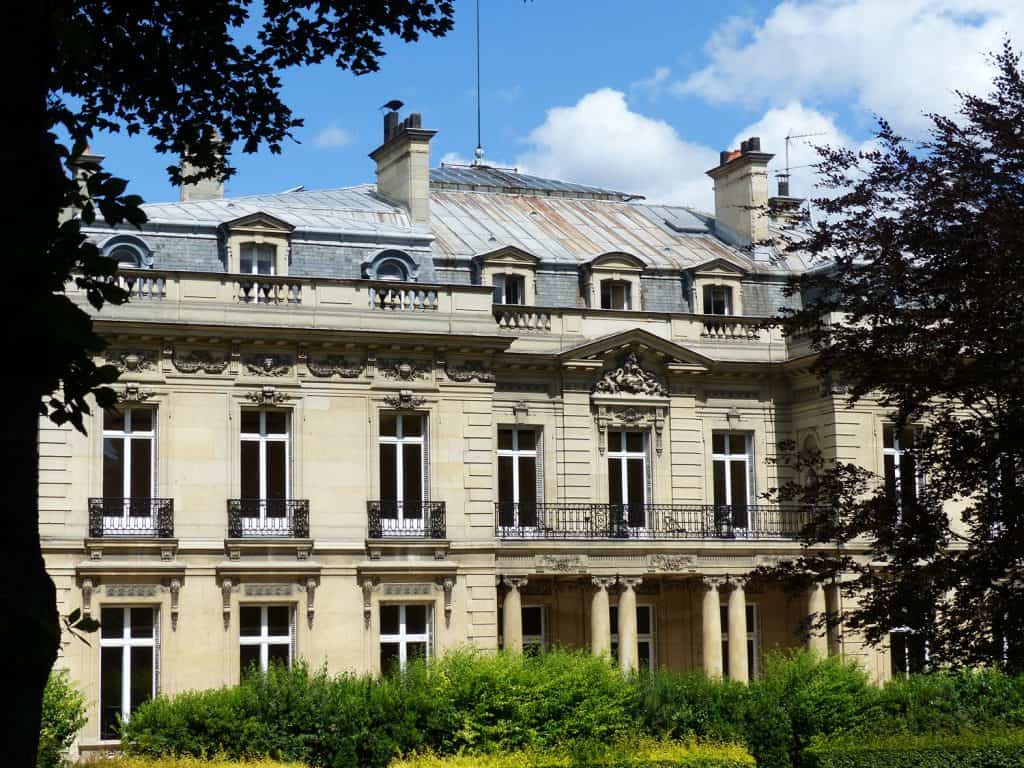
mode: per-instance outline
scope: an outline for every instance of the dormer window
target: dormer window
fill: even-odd
[[[510,274],[495,274],[492,279],[493,283],[493,304],[519,305],[525,304],[525,280],[523,276]]]
[[[393,281],[402,282],[407,280],[406,270],[401,263],[393,259],[389,259],[381,262],[377,268],[376,275],[376,279],[384,281]]]
[[[601,309],[626,310],[632,309],[631,292],[631,286],[630,282],[617,280],[602,280],[600,289],[601,305]]]
[[[272,245],[263,245],[251,243],[241,245],[240,252],[240,272],[244,274],[265,275],[276,275],[276,248]]]
[[[719,285],[705,285],[703,291],[704,291],[703,300],[704,314],[713,315],[734,315],[733,309],[732,288],[727,286]]]
[[[120,269],[132,269],[151,268],[153,264],[152,250],[140,239],[132,236],[118,234],[106,241],[102,248],[102,252],[105,257],[116,262]]]

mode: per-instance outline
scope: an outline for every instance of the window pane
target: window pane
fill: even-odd
[[[505,281],[505,304],[522,304],[524,292],[523,288],[524,284],[523,278],[519,276],[506,276]]]
[[[393,605],[380,605],[380,635],[389,635],[398,634],[400,629],[399,618],[400,606],[391,604]]]
[[[891,671],[894,676],[906,675],[908,669],[907,650],[906,639],[907,635],[903,632],[891,632],[890,637]]]
[[[514,494],[513,458],[510,456],[498,456],[498,501],[505,504],[510,504],[515,501]]]
[[[273,441],[266,444],[266,497],[272,499],[282,499],[287,498],[287,476],[286,443]],[[283,516],[284,510],[280,508],[279,513]]]
[[[637,606],[637,630],[638,634],[651,634],[651,610],[650,606]]]
[[[261,415],[259,411],[251,410],[243,410],[241,413],[241,432],[248,434],[259,434],[261,430]]]
[[[644,459],[627,459],[627,475],[629,508],[629,525],[633,527],[642,527],[646,524],[644,507],[646,479],[644,469]]]
[[[618,606],[610,606],[610,629],[612,634],[617,634],[618,630]]]
[[[746,605],[746,619],[748,631],[754,631],[755,627],[755,605]]]
[[[154,411],[150,408],[135,408],[131,410],[131,432],[151,432],[153,429],[153,417]]]
[[[103,496],[107,498],[120,498],[124,496],[124,438],[104,438],[103,445]]]
[[[271,275],[275,273],[274,263],[275,251],[274,247],[270,246],[261,246],[257,248],[257,263],[258,273],[264,275]]]
[[[728,633],[728,609],[727,605],[720,605],[720,615],[721,629],[723,637],[726,637]]]
[[[630,452],[643,452],[644,448],[644,434],[639,432],[625,432],[626,444],[626,450]]]
[[[393,444],[381,444],[379,448],[380,458],[380,496],[382,501],[393,501],[398,498],[397,479],[397,446]]]
[[[124,412],[117,409],[112,408],[104,411],[104,429],[110,431],[124,431],[125,427],[125,419]]]
[[[131,650],[130,710],[133,711],[152,697],[153,693],[154,648],[135,646]]]
[[[151,607],[130,608],[130,630],[132,638],[149,638],[153,637],[155,612]]]
[[[405,444],[403,448],[403,501],[407,504],[414,504],[422,500],[422,466],[421,459],[423,446],[415,444]],[[406,510],[406,517],[410,516],[409,511],[413,512],[413,516],[419,517],[422,513],[415,508]]]
[[[894,440],[894,432],[893,428],[888,426],[883,428],[883,447],[891,449],[895,447]]]
[[[393,674],[400,671],[400,667],[399,644],[392,642],[382,642],[380,646],[380,667],[382,674],[386,675]]]
[[[499,450],[511,450],[513,447],[513,430],[509,429],[498,429],[498,446]]]
[[[916,467],[914,459],[911,455],[904,453],[900,458],[900,481],[901,503],[905,505],[910,504],[915,502],[917,498],[917,487],[916,489],[917,476]]]
[[[398,416],[392,413],[382,412],[380,415],[380,423],[379,427],[381,436],[393,437],[397,435],[397,424]]]
[[[108,608],[106,607],[101,609],[101,637],[106,638],[121,638],[124,634],[124,609],[120,608]]]
[[[241,645],[239,650],[240,654],[240,672],[242,676],[250,672],[259,670],[260,666],[260,646],[256,645]]]
[[[730,468],[731,501],[733,506],[745,506],[748,500],[747,491],[747,467],[745,462],[738,462],[729,462]]]
[[[493,302],[497,304],[505,304],[505,282],[504,275],[497,274],[493,276],[492,282],[493,290]]]
[[[124,649],[115,647],[103,647],[101,651],[100,717],[101,723],[101,738],[118,738],[118,720],[121,713],[122,679],[123,669],[122,662]]]
[[[532,515],[536,505],[536,459],[532,457],[519,457],[519,503],[521,516],[525,514]]]
[[[536,449],[537,433],[535,430],[519,430],[518,436],[519,450],[532,451]]]
[[[726,471],[726,462],[722,461],[713,461],[714,504],[721,507],[727,503],[726,480],[725,481]]]
[[[648,641],[638,641],[638,665],[639,669],[651,669],[652,661],[652,652],[651,643]]]
[[[745,454],[747,451],[747,436],[743,434],[729,434],[729,450],[730,454]]]
[[[245,274],[252,273],[255,259],[254,256],[254,247],[250,245],[242,246],[240,250],[240,271]]]
[[[748,675],[753,676],[757,668],[756,665],[755,652],[756,654],[755,644],[753,639],[749,639],[746,644],[747,648]]]
[[[284,666],[289,666],[290,647],[288,643],[275,643],[268,646],[268,664],[278,664]]]
[[[239,610],[240,622],[240,635],[244,637],[257,637],[261,635],[261,608],[258,606],[241,606]]]
[[[265,413],[266,433],[272,435],[286,435],[288,430],[287,428],[288,414],[282,411],[269,411]]]
[[[885,489],[890,496],[894,496],[896,492],[896,479],[895,458],[892,454],[887,454],[883,457],[884,461]]]
[[[130,493],[132,498],[139,498],[143,499],[152,497],[152,440],[147,438],[140,439],[136,438],[129,441],[131,449],[131,480]],[[144,516],[149,516],[149,509],[141,506],[137,511]]]
[[[421,641],[407,642],[407,661],[411,662],[415,660],[422,660],[427,658],[427,643]]]
[[[528,606],[522,608],[522,629],[523,635],[540,636],[543,634],[543,621],[542,616],[543,612],[543,608],[539,606]]]
[[[725,434],[721,433],[714,433],[712,437],[712,451],[716,454],[725,454]]]
[[[242,440],[241,445],[241,497],[247,499],[256,499],[260,497],[259,443],[252,441]]]
[[[284,605],[278,606],[270,606],[267,608],[268,618],[268,630],[270,635],[275,636],[290,636],[290,627],[291,607]]]
[[[703,291],[703,305],[705,314],[714,314],[714,301],[713,286],[704,286]]]
[[[423,435],[423,427],[424,417],[416,415],[404,415],[402,419],[403,436],[408,437],[417,437]]]
[[[427,606],[423,605],[407,605],[405,608],[406,630],[406,634],[425,634],[427,630]]]
[[[609,489],[609,503],[615,505],[621,505],[623,501],[622,470],[621,459],[615,458],[608,458],[608,465]]]

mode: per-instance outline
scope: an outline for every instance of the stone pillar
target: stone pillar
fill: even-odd
[[[608,589],[615,581],[614,577],[592,577],[592,583],[594,587],[591,604],[591,644],[593,656],[610,656],[611,642],[610,615]]]
[[[637,577],[620,577],[619,581],[623,588],[619,596],[618,611],[618,659],[620,668],[625,674],[636,671],[638,664],[638,645],[636,615],[636,595],[634,590],[641,583],[642,579]]]
[[[826,613],[826,598],[823,585],[815,582],[808,591],[808,617],[810,622],[815,623],[823,619]],[[826,629],[810,626],[808,634],[808,649],[819,656],[824,657],[828,655],[828,635]]]
[[[736,580],[731,583],[732,587],[728,599],[728,645],[729,675],[730,679],[745,683],[749,681],[749,671],[747,649],[747,634],[745,594],[743,582]]]
[[[704,673],[711,678],[722,678],[722,643],[720,601],[718,589],[720,583],[718,579],[710,578],[704,580],[705,591],[703,596],[702,609],[702,632]]]
[[[504,576],[503,583],[508,587],[503,606],[503,627],[504,649],[509,652],[521,654],[523,650],[522,620],[520,589],[526,585],[527,577],[516,577]]]

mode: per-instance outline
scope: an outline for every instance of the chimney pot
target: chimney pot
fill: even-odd
[[[720,165],[725,165],[731,159],[730,154],[730,150],[724,150],[720,152]]]
[[[788,197],[790,194],[790,189],[789,182],[788,178],[780,178],[778,182],[778,195],[781,197]]]
[[[398,115],[397,111],[390,111],[385,114],[384,119],[384,141],[385,143],[391,139],[397,131],[398,127]]]
[[[408,118],[408,127],[415,128],[421,128],[421,113],[411,113]]]
[[[753,152],[760,152],[761,150],[760,138],[755,136],[756,137],[750,137],[747,142],[748,151]]]
[[[745,139],[740,144],[740,148],[739,150],[741,154],[746,154],[748,151],[748,143]]]

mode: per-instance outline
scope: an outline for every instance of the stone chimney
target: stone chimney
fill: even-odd
[[[86,185],[88,178],[100,169],[104,156],[93,153],[88,145],[80,156],[72,160],[69,164],[79,192],[84,197],[88,197]],[[59,217],[60,222],[64,222],[77,214],[80,209],[75,205],[61,210]]]
[[[768,200],[769,190],[767,164],[775,155],[761,152],[760,137],[752,137],[741,143],[739,150],[721,151],[719,166],[706,172],[714,181],[716,224],[721,224],[744,241],[756,244],[769,240],[769,221]]]
[[[805,211],[803,207],[804,199],[790,195],[790,176],[781,172],[778,176],[778,194],[769,198],[768,203],[772,219],[781,223],[791,223],[799,221],[805,218]]]
[[[220,199],[224,198],[224,185],[222,180],[218,178],[207,178],[187,183],[183,183],[180,187],[180,202]],[[192,164],[187,154],[182,154],[180,162],[180,171],[183,178],[199,171],[199,167]],[[219,136],[216,140],[219,145]]]
[[[429,143],[436,131],[421,128],[421,114],[412,112],[405,120],[399,121],[398,110],[392,109],[384,116],[384,142],[369,155],[376,163],[377,190],[380,194],[407,207],[414,224],[430,224],[429,190]]]

